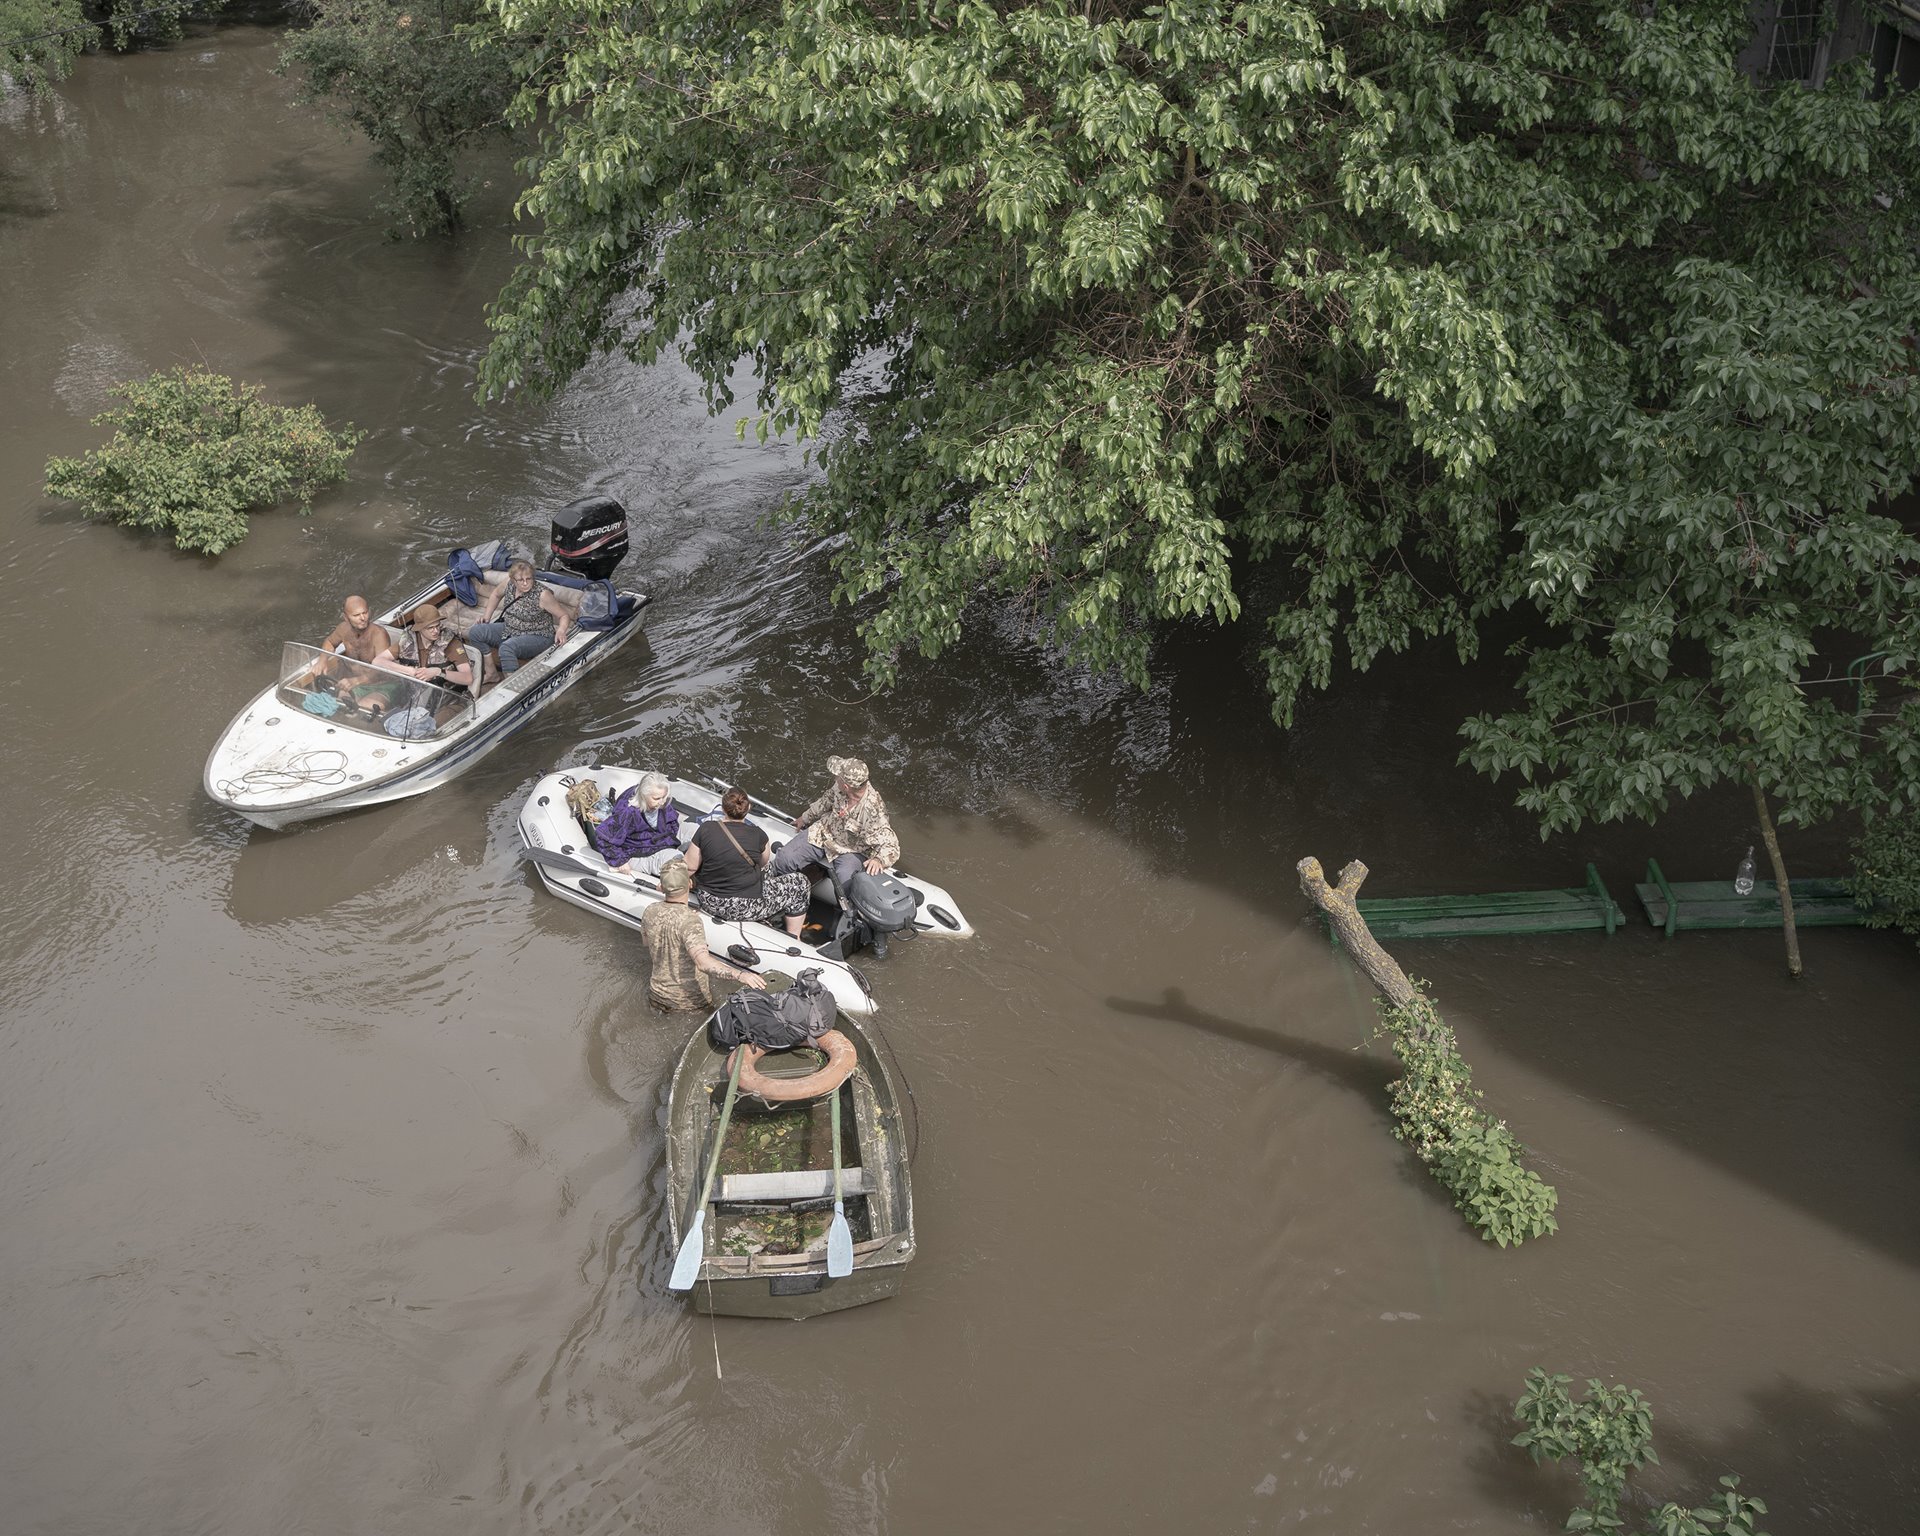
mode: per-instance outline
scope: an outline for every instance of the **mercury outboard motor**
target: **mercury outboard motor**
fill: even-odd
[[[623,506],[611,497],[596,496],[577,499],[553,513],[551,525],[551,562],[590,580],[608,580],[629,551],[628,521]]]

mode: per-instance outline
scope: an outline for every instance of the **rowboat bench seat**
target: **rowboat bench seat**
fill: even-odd
[[[795,1201],[833,1198],[833,1174],[831,1169],[767,1173],[721,1175],[715,1199],[720,1203]],[[850,1166],[842,1169],[842,1194],[845,1199],[866,1193],[862,1167]]]

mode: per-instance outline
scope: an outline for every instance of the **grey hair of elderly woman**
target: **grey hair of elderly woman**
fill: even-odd
[[[636,799],[643,800],[656,789],[665,794],[669,788],[669,781],[664,774],[650,770],[642,775],[636,788]]]

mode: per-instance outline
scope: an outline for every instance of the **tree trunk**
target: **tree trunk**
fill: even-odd
[[[1348,952],[1391,1006],[1405,1008],[1419,995],[1398,964],[1380,946],[1357,909],[1357,894],[1369,871],[1364,862],[1352,861],[1341,870],[1337,886],[1329,886],[1319,861],[1309,855],[1296,865],[1304,892],[1328,918]]]
[[[1750,780],[1762,835],[1771,863],[1781,909],[1789,975],[1795,978],[1802,976],[1802,965],[1798,944],[1793,904],[1787,873],[1764,791],[1756,772]]]

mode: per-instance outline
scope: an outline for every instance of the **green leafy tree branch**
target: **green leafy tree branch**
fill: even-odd
[[[186,20],[218,13],[226,0],[111,0],[106,6],[87,6],[80,0],[0,0],[0,95],[12,90],[39,94],[69,74],[78,58],[93,48],[106,46],[122,52],[146,42],[178,38]]]

